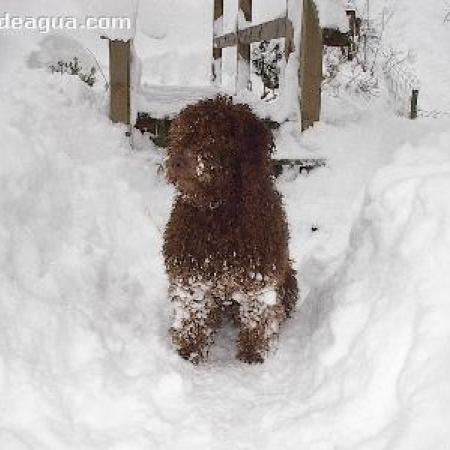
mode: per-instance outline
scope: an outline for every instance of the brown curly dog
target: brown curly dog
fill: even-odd
[[[172,341],[181,356],[195,363],[205,360],[214,332],[219,327],[224,311],[231,311],[235,322],[239,328],[238,357],[248,363],[262,362],[276,343],[281,323],[292,313],[298,295],[297,280],[289,259],[288,242],[288,229],[280,194],[275,190],[270,158],[273,148],[273,139],[270,130],[246,105],[235,104],[227,97],[219,96],[185,108],[173,122],[170,129],[166,165],[167,178],[178,190],[169,221],[165,230],[163,251],[170,284],[169,295],[174,307],[174,322],[170,330]]]

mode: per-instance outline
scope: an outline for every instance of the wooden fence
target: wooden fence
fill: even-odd
[[[223,34],[224,0],[214,0],[214,24],[212,62],[212,78],[217,85],[222,82],[222,60],[223,48],[237,46],[237,63],[236,86],[238,90],[249,88],[251,64],[251,44],[265,40],[284,39],[286,60],[294,50],[296,45],[300,46],[300,63],[298,69],[298,98],[301,115],[301,129],[304,130],[320,119],[323,45],[350,47],[358,23],[354,15],[348,12],[350,23],[350,33],[341,33],[336,30],[320,28],[318,14],[314,0],[303,0],[302,27],[298,37],[300,42],[296,44],[293,25],[286,11],[286,16],[253,26],[246,25],[252,20],[252,0],[239,0],[240,18],[235,32]],[[134,123],[134,118],[131,118],[131,55],[132,41],[109,40],[110,102],[110,117],[113,122],[128,124]]]

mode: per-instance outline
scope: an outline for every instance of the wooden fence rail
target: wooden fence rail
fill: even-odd
[[[291,21],[284,18],[278,18],[274,20],[240,30],[236,33],[229,33],[214,38],[214,48],[223,48],[235,46],[239,42],[246,44],[254,43],[266,40],[279,39],[288,37],[293,39],[293,27]]]

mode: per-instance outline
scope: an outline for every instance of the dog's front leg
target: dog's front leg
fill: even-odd
[[[216,298],[213,297],[208,289],[199,285],[182,285],[173,283],[169,290],[169,295],[174,308],[174,320],[170,332],[171,337],[173,344],[181,356],[195,364],[200,362],[206,360],[209,347],[212,341],[213,334],[220,324],[221,318],[221,307]]]
[[[240,294],[236,297],[239,307],[238,315],[237,319],[240,327],[238,341],[238,358],[243,361],[249,363],[260,363],[264,362],[266,355],[276,346],[280,325],[286,318],[285,310],[278,297],[275,289],[268,289],[263,291]]]

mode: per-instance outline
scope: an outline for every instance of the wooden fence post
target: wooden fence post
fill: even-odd
[[[413,91],[412,89],[411,101],[411,105],[410,118],[412,119],[416,119],[418,116],[418,100],[419,90],[415,89]]]
[[[314,0],[303,0],[303,10],[301,40],[300,59],[299,75],[300,93],[301,127],[302,131],[308,128],[320,119],[321,101],[322,65],[323,54],[322,33],[317,10]]]
[[[110,118],[115,123],[131,124],[130,112],[131,104],[131,87],[130,83],[131,71],[131,41],[109,40],[109,61],[110,83]]]
[[[348,47],[348,57],[349,61],[352,61],[356,52],[356,10],[352,9],[346,11],[347,16],[349,21],[349,31],[350,41]]]
[[[237,67],[236,86],[237,92],[248,88],[250,80],[250,76],[251,70],[250,66],[251,62],[251,44],[243,44],[238,37],[237,50]],[[252,0],[239,0],[239,12],[242,11],[244,17],[247,22],[252,22]],[[237,34],[239,30],[239,21],[238,19]]]
[[[223,20],[224,4],[224,0],[214,0],[213,30],[213,51],[212,74],[212,81],[218,85],[220,85],[222,81],[222,60],[223,48],[214,48],[214,37],[219,36],[223,34]]]

